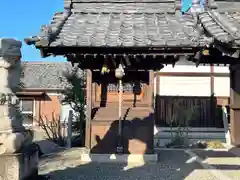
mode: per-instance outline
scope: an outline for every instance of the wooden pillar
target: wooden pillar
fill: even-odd
[[[149,85],[147,93],[148,100],[149,106],[150,107],[152,108],[153,107],[153,103],[154,89],[154,72],[155,71],[151,70],[149,72]]]
[[[156,79],[156,93],[154,99],[154,124],[157,125],[158,125],[157,122],[158,124],[157,120],[159,116],[160,118],[160,114],[159,114],[161,107],[159,103],[160,101],[160,75],[157,74],[155,77]]]
[[[156,96],[159,96],[160,94],[160,75],[157,74],[155,77],[156,77]]]
[[[215,114],[216,116],[216,111],[215,113],[216,107],[216,97],[214,95],[215,91],[214,93],[215,89],[214,91],[214,66],[212,63],[210,66],[210,118],[212,119],[216,119]],[[213,121],[215,127],[219,124],[217,123],[216,125],[216,120]],[[213,125],[209,123],[212,123],[212,121],[207,121],[208,126],[209,125]]]
[[[86,122],[85,139],[85,144],[86,148],[91,149],[91,121],[92,105],[92,74],[91,70],[86,70],[86,101],[87,109]]]
[[[153,109],[154,97],[154,72],[155,71],[151,70],[149,72],[149,83],[148,96],[149,106],[152,110]],[[154,132],[155,116],[155,111],[154,109],[152,116],[153,117],[149,119],[152,121],[148,123],[150,123],[150,129],[149,133],[151,133],[151,138],[149,140],[149,145],[148,143],[149,150],[148,148],[149,153],[153,153],[154,151]]]
[[[240,145],[240,65],[234,65],[230,66],[230,118],[231,136],[231,143],[234,145]]]
[[[92,82],[92,99],[91,97],[92,101],[92,107],[95,107],[96,97],[96,93],[97,83]],[[93,81],[93,80],[92,79],[92,81]]]
[[[211,63],[210,68],[210,90],[211,96],[214,96],[214,67]]]

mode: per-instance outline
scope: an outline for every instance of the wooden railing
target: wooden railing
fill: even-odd
[[[189,126],[192,127],[217,127],[222,128],[223,126],[221,107],[218,106],[217,101],[215,97],[194,97],[186,96],[188,97],[182,96],[156,96],[155,101],[155,110],[156,114],[155,123],[157,126],[164,127],[169,127],[174,115],[178,114],[179,109],[177,108],[176,104],[180,102],[181,105],[184,106],[184,109],[190,109],[195,107],[196,108],[196,112],[193,116],[191,120],[189,122]],[[173,124],[174,127],[177,124]]]

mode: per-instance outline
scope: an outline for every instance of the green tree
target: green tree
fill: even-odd
[[[85,137],[85,78],[84,73],[80,71],[78,67],[74,67],[70,70],[65,71],[64,70],[63,75],[67,82],[61,99],[61,103],[64,104],[69,104],[73,110],[74,112],[74,118],[73,127],[73,131],[78,133],[83,141],[84,141]]]

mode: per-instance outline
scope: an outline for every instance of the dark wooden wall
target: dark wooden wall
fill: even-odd
[[[223,128],[222,113],[222,105],[227,105],[226,102],[227,102],[229,98],[227,97],[201,97],[181,96],[156,96],[155,101],[155,108],[156,118],[155,123],[157,126],[164,127],[169,127],[169,125],[175,114],[181,113],[182,107],[178,109],[177,104],[179,103],[184,107],[183,109],[191,111],[192,108],[195,108],[196,111],[189,122],[189,126],[192,127],[214,127]],[[173,125],[176,126],[176,124]]]

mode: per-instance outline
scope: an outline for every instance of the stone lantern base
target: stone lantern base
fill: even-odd
[[[12,154],[6,154],[0,155],[0,180],[32,180],[37,179],[38,175],[38,148],[36,144],[32,144],[27,147],[26,147],[17,153]]]

